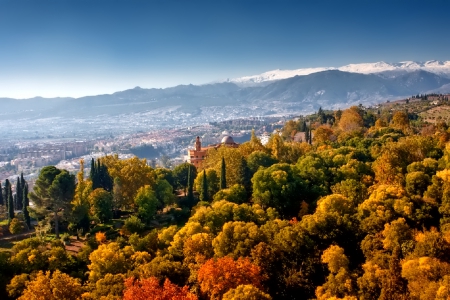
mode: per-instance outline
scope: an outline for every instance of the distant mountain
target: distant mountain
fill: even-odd
[[[262,73],[263,74],[242,77],[228,80],[241,86],[250,86],[257,85],[272,81],[290,78],[297,76],[307,75],[328,70],[337,70],[347,72],[365,74],[374,74],[383,75],[387,74],[391,77],[395,77],[410,72],[421,70],[436,74],[441,76],[450,78],[450,61],[443,61],[429,60],[431,61],[421,62],[407,61],[396,63],[389,63],[383,62],[369,63],[351,64],[337,68],[331,67],[308,68],[292,70],[275,70]]]
[[[394,75],[375,73],[364,74],[337,70],[326,70],[320,72],[268,82],[264,85],[244,86],[229,82],[210,84],[197,86],[191,85],[184,85],[163,89],[144,89],[139,87],[111,94],[73,98],[36,98],[20,100],[6,98],[0,99],[0,127],[8,129],[0,131],[0,138],[44,138],[49,136],[58,137],[86,137],[107,136],[114,134],[142,132],[150,129],[184,127],[244,117],[305,114],[316,111],[320,106],[327,109],[343,108],[359,104],[368,105],[430,92],[450,92],[450,78],[422,70],[410,71]]]
[[[279,110],[284,106],[280,104],[268,104],[274,101],[278,103],[294,103],[289,106],[295,111],[302,110],[305,103],[310,104],[310,109],[320,106],[338,106],[342,107],[356,103],[369,104],[399,97],[403,97],[448,88],[450,79],[428,72],[420,70],[413,71],[393,77],[374,74],[364,74],[334,70],[327,70],[320,72],[278,80],[264,86],[241,87],[234,83],[228,82],[197,86],[193,85],[184,85],[163,89],[144,89],[139,87],[111,94],[73,98],[36,98],[21,100],[5,98],[0,98],[0,119],[35,118],[69,117],[76,118],[129,114],[170,107],[186,113],[197,114],[206,107],[245,106],[267,107],[266,111]]]

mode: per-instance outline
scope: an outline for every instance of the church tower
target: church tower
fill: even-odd
[[[195,150],[197,151],[201,151],[201,143],[200,138],[198,135],[196,138],[195,146]]]

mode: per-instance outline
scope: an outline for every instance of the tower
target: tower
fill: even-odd
[[[200,138],[198,135],[196,138],[195,146],[195,150],[197,151],[201,151],[201,143]]]

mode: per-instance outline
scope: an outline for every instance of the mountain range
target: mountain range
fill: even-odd
[[[31,123],[23,131],[36,127],[36,120],[59,118],[65,122],[77,124],[97,124],[96,128],[107,128],[103,120],[143,120],[152,126],[190,126],[201,123],[243,117],[271,115],[289,115],[310,113],[317,110],[320,106],[326,109],[344,108],[356,104],[370,105],[389,100],[407,97],[413,95],[433,92],[446,93],[450,92],[450,61],[442,62],[430,61],[425,63],[405,62],[394,64],[382,63],[350,65],[334,69],[302,69],[290,71],[273,71],[223,82],[201,85],[183,85],[162,89],[153,89],[136,88],[105,95],[88,96],[79,98],[36,98],[20,100],[8,98],[0,98],[0,126],[8,126],[8,120],[20,120]],[[52,126],[52,122],[45,122],[46,126]],[[117,122],[113,122],[117,126],[123,126]]]
[[[241,85],[253,85],[299,76],[308,75],[319,72],[333,70],[337,70],[345,72],[365,74],[373,74],[388,75],[393,77],[410,72],[421,70],[440,75],[441,76],[450,78],[450,61],[443,61],[432,60],[424,62],[405,61],[397,63],[389,63],[383,62],[369,63],[351,64],[335,68],[335,67],[301,68],[303,69],[287,70],[281,70],[279,69],[266,72],[261,74],[231,79],[228,81]]]

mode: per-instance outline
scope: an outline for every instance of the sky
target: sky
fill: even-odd
[[[450,60],[450,0],[354,0],[304,0],[207,0],[0,0],[0,97],[23,98],[40,97],[76,97],[109,93],[139,86],[143,88],[161,88],[183,84],[202,84],[224,79],[252,75],[275,69],[294,69],[312,67],[337,67],[351,63],[442,60]]]

